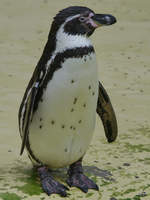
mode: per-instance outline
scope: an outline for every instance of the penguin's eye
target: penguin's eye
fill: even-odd
[[[81,16],[79,19],[80,22],[83,22],[87,19],[85,17]]]

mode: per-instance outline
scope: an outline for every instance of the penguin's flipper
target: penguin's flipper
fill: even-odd
[[[97,106],[97,112],[101,119],[103,123],[103,125],[105,132],[106,137],[108,141],[109,142],[113,142],[116,138],[118,134],[118,129],[116,117],[115,113],[113,108],[109,97],[106,91],[101,83],[99,81],[99,90]]]
[[[21,129],[22,135],[22,144],[20,154],[21,156],[23,152],[26,144],[28,133],[29,135],[29,126],[31,122],[33,114],[33,110],[35,102],[35,98],[37,94],[37,90],[38,91],[36,84],[35,86],[33,86],[27,98],[25,106],[24,117],[23,115],[24,119],[22,123],[22,131]]]

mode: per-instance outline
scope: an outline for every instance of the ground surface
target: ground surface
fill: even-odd
[[[69,193],[70,195],[66,199],[74,200],[78,199],[107,200],[143,200],[150,200],[150,194],[150,108],[150,59],[149,55],[150,49],[150,28],[149,15],[150,1],[146,0],[100,0],[76,1],[72,0],[68,1],[28,0],[24,1],[16,0],[0,0],[0,22],[1,26],[0,31],[0,199],[5,200],[36,200],[61,199],[58,195],[46,196],[41,190],[30,162],[25,154],[20,158],[19,153],[21,143],[18,130],[17,119],[18,108],[25,88],[31,76],[33,70],[42,52],[43,47],[46,41],[52,18],[60,9],[72,5],[84,5],[89,7],[97,12],[104,13],[112,13],[117,17],[118,23],[111,27],[100,28],[92,37],[96,49],[99,68],[99,76],[110,96],[116,112],[119,128],[119,136],[116,142],[112,144],[107,144],[101,122],[98,118],[95,132],[93,140],[87,153],[84,160],[84,168],[87,174],[96,181],[100,188],[100,192],[91,191],[87,194],[82,193],[78,189],[72,188]],[[62,170],[53,173],[64,183],[66,176],[66,172]]]

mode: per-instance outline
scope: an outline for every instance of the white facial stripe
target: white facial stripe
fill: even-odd
[[[65,24],[73,19],[74,19],[80,16],[80,14],[79,14],[72,16],[66,19],[66,20],[64,24],[65,27]]]
[[[67,23],[73,19],[74,19],[80,16],[80,14],[79,14],[72,16],[66,19],[66,20],[60,27],[56,35],[56,48],[53,53],[51,58],[48,61],[46,65],[46,70],[44,78],[43,76],[43,81],[46,76],[50,65],[54,59],[57,53],[59,52],[59,53],[63,52],[67,49],[70,49],[78,47],[83,47],[87,46],[87,47],[92,45],[90,39],[85,36],[81,35],[72,35],[68,34],[64,31],[64,27],[66,24]],[[95,14],[91,13],[89,14],[93,15]]]

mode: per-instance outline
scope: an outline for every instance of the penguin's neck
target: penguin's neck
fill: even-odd
[[[37,104],[35,108],[36,111],[38,104],[38,103],[41,98],[43,94],[43,88],[46,88],[48,83],[52,78],[55,71],[61,68],[63,63],[65,59],[72,58],[83,58],[83,56],[85,56],[89,54],[94,53],[94,49],[90,40],[90,39],[84,36],[80,35],[73,35],[66,33],[62,27],[60,27],[60,29],[54,35],[54,32],[50,32],[47,42],[42,55],[37,65],[37,72],[39,72],[42,79],[40,85],[44,86],[40,88],[37,99]]]
[[[44,50],[40,59],[37,65],[41,68],[45,67],[46,66],[51,63],[50,61],[54,58],[57,53],[61,53],[65,51],[65,50],[77,48],[91,47],[93,47],[91,42],[89,38],[85,35],[79,35],[81,34],[76,35],[72,35],[71,33],[65,31],[65,26],[66,22],[65,22],[59,27],[55,20],[53,21],[50,32],[48,38],[48,40],[45,46]]]
[[[56,46],[55,53],[56,53],[60,52],[58,53],[64,52],[64,51],[69,49],[80,48],[80,47],[82,48],[92,46],[92,44],[89,38],[83,35],[72,35],[64,31],[64,29],[63,24],[59,29],[56,35]]]
[[[53,60],[55,59],[56,55],[61,53],[61,54],[68,50],[73,50],[77,48],[79,49],[80,48],[82,49],[90,47],[89,48],[93,47],[91,41],[88,37],[81,35],[72,35],[64,31],[64,25],[62,25],[58,30],[55,36],[55,40],[52,38],[50,38],[50,40],[53,39],[53,41],[49,41],[49,43],[55,42],[55,45],[53,45],[55,48],[49,52],[50,54],[48,61],[47,59],[46,68],[48,69]],[[79,54],[81,53],[80,51]]]

